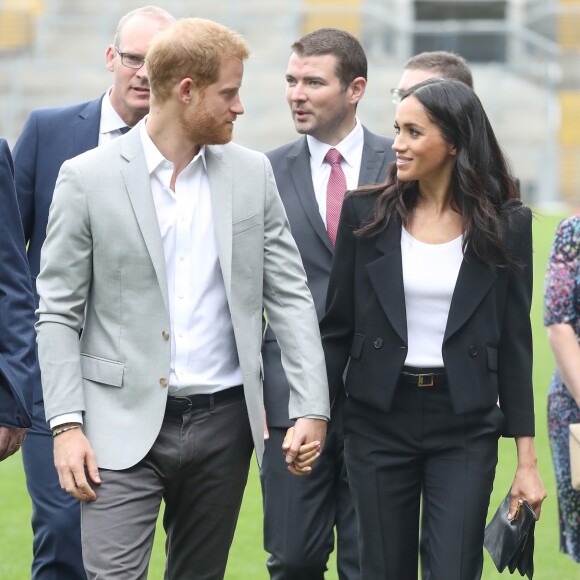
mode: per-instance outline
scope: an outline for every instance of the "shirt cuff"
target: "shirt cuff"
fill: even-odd
[[[317,415],[306,415],[300,418],[304,418],[313,419],[323,420],[327,422],[330,420],[325,416]]]
[[[58,426],[67,423],[76,423],[83,424],[83,415],[81,411],[76,412],[72,412],[59,415],[52,418],[49,422],[51,430]]]

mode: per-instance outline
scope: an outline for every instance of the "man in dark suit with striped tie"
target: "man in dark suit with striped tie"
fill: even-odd
[[[300,251],[319,318],[323,315],[337,226],[345,190],[361,185],[381,182],[394,155],[391,149],[392,140],[370,133],[356,118],[356,109],[364,94],[367,80],[367,60],[360,42],[348,32],[332,28],[323,28],[308,34],[293,44],[286,75],[286,95],[297,132],[303,135],[298,140],[267,153],[273,168],[278,188],[290,222],[292,232]],[[344,392],[334,402],[325,445],[310,478],[294,478],[288,473],[281,451],[282,441],[289,425],[288,408],[289,388],[281,365],[280,352],[274,333],[267,328],[262,351],[264,367],[266,417],[269,434],[260,475],[264,502],[264,540],[269,556],[267,566],[272,579],[323,580],[336,533],[338,574],[342,580],[360,579],[356,520],[343,459],[342,408]]]

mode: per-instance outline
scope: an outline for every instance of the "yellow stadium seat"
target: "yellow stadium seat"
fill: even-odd
[[[33,16],[30,12],[23,10],[0,9],[0,52],[23,50],[31,46],[34,41],[34,33]]]

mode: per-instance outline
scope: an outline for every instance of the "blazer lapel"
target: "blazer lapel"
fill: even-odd
[[[375,247],[382,256],[366,265],[370,280],[378,299],[389,321],[402,340],[407,344],[407,329],[400,239],[401,223],[396,217],[384,232],[378,235]],[[472,250],[468,247],[459,272],[451,303],[444,338],[444,342],[464,325],[495,283],[497,276],[496,272],[476,257]]]
[[[206,146],[205,158],[210,186],[212,205],[212,211],[220,263],[227,295],[229,299],[232,282],[232,255],[233,205],[233,169],[223,162],[223,149],[218,146]]]
[[[489,291],[497,277],[495,270],[489,267],[476,257],[472,250],[468,247],[461,265],[451,303],[444,337],[444,341],[457,332],[469,318]]]
[[[166,266],[159,226],[151,189],[150,177],[146,163],[140,137],[140,131],[137,129],[120,138],[121,154],[127,162],[120,168],[131,203],[148,251],[154,267],[167,311],[169,312]]]
[[[406,314],[402,268],[402,260],[400,243],[401,227],[399,219],[394,219],[385,230],[378,235],[375,247],[382,256],[366,265],[370,280],[379,301],[390,323],[406,345],[407,343],[407,331]]]
[[[73,129],[74,141],[73,150],[74,148],[74,156],[83,153],[98,146],[102,97],[89,103],[79,114],[75,121]]]
[[[320,214],[319,208],[317,203],[311,176],[310,157],[306,139],[305,137],[298,141],[295,146],[287,157],[288,169],[293,181],[295,190],[306,215],[314,230],[330,253],[334,252],[328,236],[325,225]]]

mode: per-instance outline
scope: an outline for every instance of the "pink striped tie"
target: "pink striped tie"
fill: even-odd
[[[331,244],[334,246],[336,238],[337,231],[344,195],[347,189],[345,176],[340,163],[343,157],[338,150],[331,148],[326,155],[324,161],[331,164],[331,169],[327,187],[326,219],[327,225],[327,230]]]

